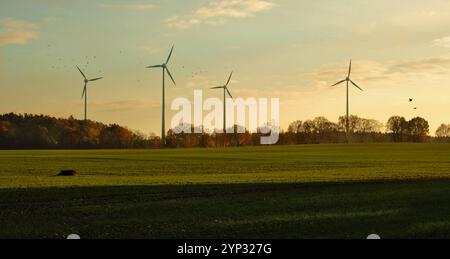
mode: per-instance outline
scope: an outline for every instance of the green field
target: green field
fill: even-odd
[[[450,238],[450,144],[356,144],[352,145],[317,145],[260,147],[216,149],[136,150],[48,151],[0,151],[0,238],[63,238],[71,233],[78,233],[84,238],[365,238],[368,234],[377,233],[386,238]],[[76,177],[54,177],[62,169],[76,169],[81,175]]]

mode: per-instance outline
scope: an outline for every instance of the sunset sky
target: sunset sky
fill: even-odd
[[[79,65],[89,77],[105,76],[104,80],[92,83],[89,93],[89,118],[107,123],[117,123],[145,133],[160,133],[161,71],[145,69],[146,66],[160,64],[165,60],[173,43],[175,50],[170,67],[178,86],[167,86],[167,106],[176,97],[192,98],[195,89],[204,89],[207,97],[221,97],[220,91],[208,90],[212,86],[224,83],[232,70],[236,72],[230,88],[235,97],[279,97],[281,106],[281,126],[286,129],[290,122],[297,119],[306,120],[322,115],[333,121],[345,113],[345,86],[330,88],[331,84],[345,78],[349,60],[353,58],[353,78],[365,91],[351,89],[351,113],[385,122],[393,114],[407,117],[422,116],[430,121],[432,135],[440,123],[450,123],[450,1],[446,0],[239,0],[122,0],[0,0],[0,113],[39,113],[62,117],[83,118],[82,79],[75,66]],[[409,103],[408,98],[413,98],[415,102]]]

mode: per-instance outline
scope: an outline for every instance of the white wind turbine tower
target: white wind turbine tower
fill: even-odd
[[[212,87],[211,89],[223,89],[223,99],[224,97],[223,104],[224,108],[223,113],[223,132],[226,133],[226,98],[227,92],[231,99],[232,98],[233,98],[228,88],[228,86],[231,80],[233,73],[232,71],[228,79],[228,80],[225,85],[216,87]]]
[[[84,109],[84,120],[87,120],[87,108],[88,90],[88,83],[94,81],[96,81],[104,78],[102,77],[91,79],[87,79],[87,78],[81,69],[77,66],[77,68],[83,77],[84,79],[84,86],[83,91],[82,98],[84,97],[85,104]]]
[[[162,140],[162,144],[165,145],[166,141],[165,136],[165,111],[166,107],[165,102],[165,79],[166,71],[169,76],[174,84],[175,85],[177,84],[176,83],[167,66],[171,58],[174,49],[173,45],[172,48],[166,62],[160,65],[149,66],[145,68],[162,68],[162,118],[162,131],[161,136]]]
[[[352,61],[350,60],[348,75],[345,80],[340,81],[330,87],[333,87],[343,83],[346,82],[347,97],[346,100],[346,129],[347,139],[348,141],[349,133],[349,85],[350,83],[357,88],[362,91],[364,90],[360,87],[354,82],[350,78],[352,70]]]

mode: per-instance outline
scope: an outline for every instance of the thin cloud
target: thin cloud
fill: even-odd
[[[156,8],[156,6],[152,4],[99,4],[99,7],[102,8],[108,9],[109,8],[115,8],[120,9],[135,10],[142,11],[151,10]]]
[[[42,22],[43,24],[47,25],[51,25],[55,24],[60,21],[60,18],[56,17],[47,17],[43,19]]]
[[[38,26],[35,24],[30,22],[12,19],[13,18],[8,18],[0,20],[0,46],[13,45],[22,45],[26,44],[30,41],[39,37],[37,32]]]
[[[142,48],[144,52],[151,54],[156,54],[161,52],[161,48],[149,46],[146,46]]]
[[[450,48],[450,36],[446,37],[445,37],[433,40],[432,43],[433,46],[437,47]]]
[[[211,3],[207,6],[196,10],[193,14],[186,16],[174,16],[167,19],[163,22],[170,28],[186,29],[193,26],[201,24],[218,25],[224,24],[229,18],[247,18],[252,17],[256,14],[261,12],[271,10],[278,5],[269,0],[219,0]]]
[[[445,56],[441,57],[438,57],[419,60],[407,61],[403,62],[399,62],[395,64],[390,68],[393,70],[398,70],[404,73],[425,73],[440,72],[445,71],[450,69],[450,56]]]
[[[359,61],[353,61],[353,65],[352,74],[355,80],[362,81],[366,81],[370,79],[389,79],[389,75],[390,65],[371,61],[357,60]],[[323,69],[312,73],[312,77],[318,81],[322,87],[328,87],[334,83],[346,77],[348,72],[348,62],[343,62],[342,64],[336,65],[328,65]]]
[[[209,89],[216,86],[221,86],[225,83],[227,78],[224,78],[222,81],[217,79],[213,80],[210,77],[202,75],[193,75],[191,79],[187,81],[188,82],[184,85],[183,89],[201,89],[201,88],[205,89]],[[231,85],[241,83],[237,80],[233,78],[230,82]]]
[[[125,100],[105,102],[95,102],[91,103],[91,106],[101,112],[132,112],[153,109],[157,108],[161,105],[159,103],[150,101],[149,100],[139,99],[131,99],[129,100]]]
[[[216,81],[210,79],[209,77],[201,75],[193,75],[182,88],[185,89],[200,89],[205,88],[205,89],[216,85],[217,84],[218,85]]]
[[[354,80],[363,84],[386,82],[394,80],[398,82],[412,79],[416,79],[416,77],[425,75],[428,76],[433,74],[437,75],[450,72],[450,55],[414,60],[379,62],[363,60],[355,61],[353,63],[353,71],[352,76]],[[348,69],[348,64],[343,63],[338,65],[328,65],[322,69],[307,75],[315,81],[314,85],[319,88],[327,88],[332,84],[346,77]]]

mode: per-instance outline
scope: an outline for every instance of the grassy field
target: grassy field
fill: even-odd
[[[386,238],[450,238],[450,144],[362,144],[352,145],[285,146],[218,149],[53,151],[0,151],[0,238],[63,238],[71,233],[78,233],[84,238],[365,238],[368,234],[377,233]],[[77,177],[54,177],[62,169],[76,169],[81,175]]]

